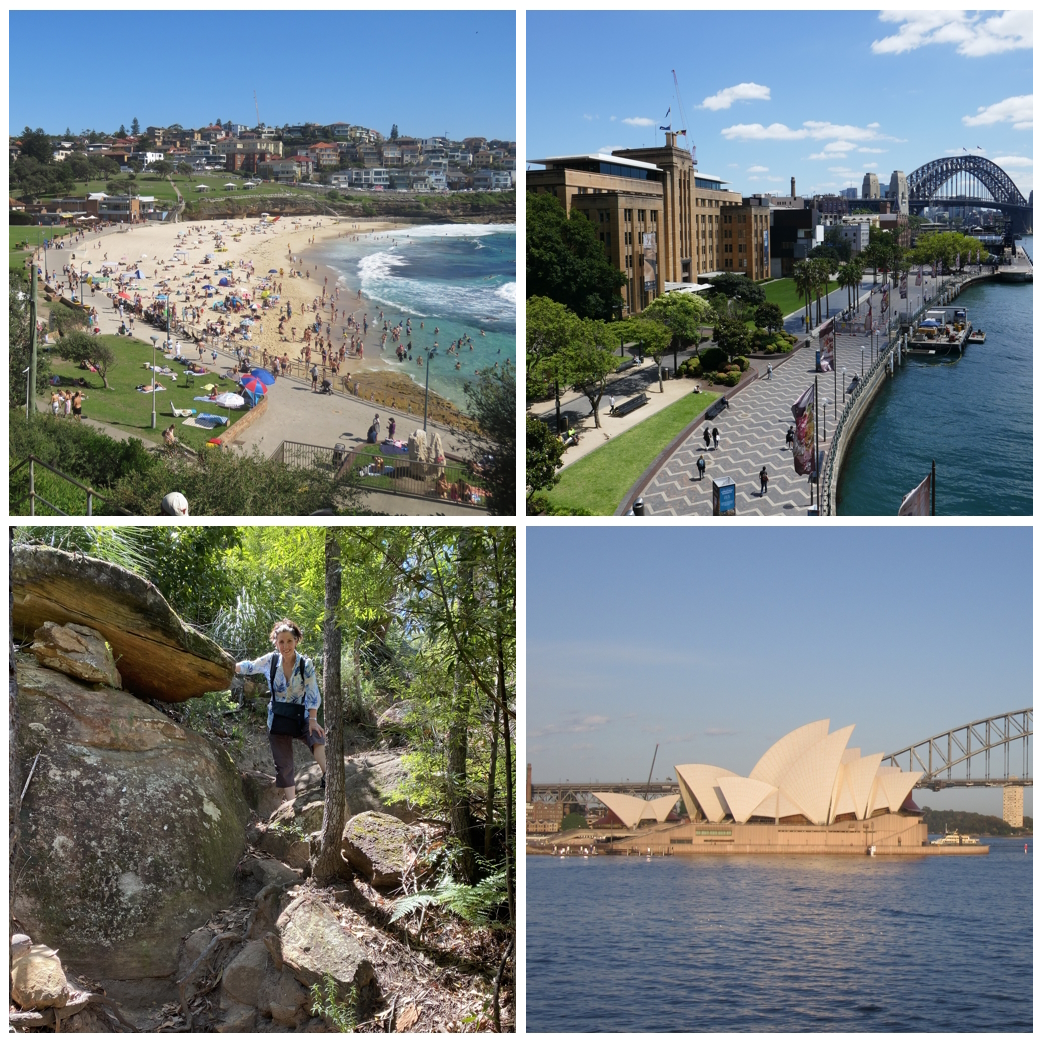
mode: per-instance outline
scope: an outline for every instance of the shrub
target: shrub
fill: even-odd
[[[699,378],[702,374],[701,364],[699,359],[696,357],[685,360],[680,366],[678,370],[678,376],[688,378]]]
[[[562,820],[561,831],[573,830],[588,827],[588,823],[586,817],[579,813],[570,813]]]
[[[567,507],[556,505],[550,501],[548,496],[537,493],[527,500],[527,515],[538,516],[592,516],[591,511],[581,507]]]
[[[740,380],[742,374],[738,371],[731,372],[725,373],[719,377],[719,382],[724,385],[730,387],[736,386]]]
[[[749,364],[749,359],[743,356],[738,356],[734,360],[740,371],[743,372],[747,371]]]
[[[79,307],[71,307],[61,302],[57,302],[52,307],[50,313],[49,328],[58,332],[61,336],[65,336],[67,332],[84,327],[88,324],[87,312]]]
[[[699,356],[700,365],[703,372],[712,372],[717,370],[727,362],[727,353],[721,348],[714,345],[703,350]]]

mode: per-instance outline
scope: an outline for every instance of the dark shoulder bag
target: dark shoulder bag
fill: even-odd
[[[269,687],[271,695],[271,704],[273,713],[270,733],[275,735],[296,736],[303,736],[306,709],[303,703],[287,702],[276,700],[274,694],[274,684],[278,666],[278,654],[272,656],[269,674]],[[303,686],[305,680],[303,656],[298,655],[298,669]]]

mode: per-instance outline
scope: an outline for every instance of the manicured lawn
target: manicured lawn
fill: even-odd
[[[804,300],[797,292],[792,278],[784,278],[763,284],[767,302],[778,304],[784,316],[804,308]],[[833,281],[828,284],[830,293],[838,287],[838,282]]]
[[[162,352],[156,351],[156,365],[169,365],[178,375],[177,382],[160,375],[160,384],[168,389],[156,393],[157,429],[151,430],[152,395],[136,391],[136,386],[150,383],[150,371],[143,366],[152,362],[152,343],[109,334],[101,338],[114,352],[118,361],[107,371],[110,389],[106,390],[99,375],[79,369],[74,363],[64,361],[48,349],[53,374],[63,376],[62,387],[67,389],[74,378],[84,377],[87,381],[83,411],[84,417],[106,423],[148,441],[160,441],[163,430],[174,422],[178,439],[198,450],[212,437],[219,436],[224,428],[218,427],[211,431],[184,425],[184,420],[172,418],[171,401],[179,408],[195,408],[199,412],[231,416],[231,423],[245,413],[241,410],[231,410],[209,403],[193,401],[194,395],[205,396],[202,385],[213,381],[223,390],[235,391],[235,385],[213,373],[194,377],[194,387],[184,387],[185,378],[180,365],[164,361]],[[198,355],[193,346],[184,353],[194,360]]]
[[[553,503],[571,508],[584,508],[595,515],[612,515],[630,488],[664,448],[719,395],[714,393],[691,393],[675,402],[564,469],[559,483],[548,495]],[[596,436],[588,430],[585,436]]]

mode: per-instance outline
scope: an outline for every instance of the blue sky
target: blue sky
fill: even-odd
[[[394,122],[402,134],[516,138],[516,12],[426,12],[266,11],[246,8],[242,12],[172,11],[144,12],[11,12],[10,17],[10,127],[15,134],[27,125],[57,134],[89,128],[111,131],[137,117],[143,125],[198,127],[218,119],[256,125],[253,90],[257,91],[261,119],[272,126],[307,121],[360,123],[388,135]],[[62,40],[59,58],[41,65],[40,39]]]
[[[735,191],[787,193],[795,175],[799,194],[827,193],[853,185],[860,189],[865,172],[875,172],[888,183],[892,169],[908,173],[928,161],[970,149],[999,162],[1027,196],[1032,187],[1032,15],[1029,11],[1002,13],[758,12],[528,12],[526,27],[527,70],[526,159],[648,145],[664,142],[660,124],[683,128],[671,70],[677,71],[690,144],[696,146],[700,170],[728,179]]]
[[[891,752],[961,724],[1032,705],[1032,532],[1027,527],[845,527],[784,529],[776,527],[571,527],[529,527],[527,535],[527,754],[536,781],[646,779],[656,742],[661,745],[654,773],[663,780],[677,763],[706,762],[746,774],[773,741],[806,722],[830,717],[831,729],[857,724],[850,745],[869,752]],[[934,807],[956,806],[1001,814],[1000,788],[959,794],[920,793]]]

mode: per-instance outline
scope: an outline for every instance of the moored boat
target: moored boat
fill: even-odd
[[[930,309],[923,320],[913,329],[906,348],[909,354],[915,355],[939,357],[948,357],[952,355],[961,355],[971,333],[971,327],[964,307]]]
[[[946,830],[944,837],[933,840],[931,844],[940,846],[971,845],[980,845],[980,840],[972,837],[959,834],[958,829],[950,833]]]
[[[979,344],[984,344],[986,339],[986,332],[982,329],[975,329],[970,332],[967,341],[968,343]]]

